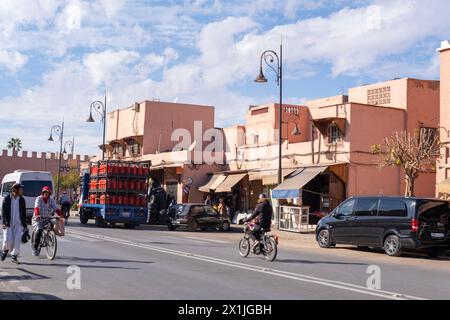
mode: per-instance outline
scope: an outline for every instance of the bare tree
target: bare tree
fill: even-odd
[[[427,130],[416,130],[413,136],[406,132],[396,133],[384,140],[382,145],[376,145],[372,146],[372,153],[378,155],[380,159],[380,166],[385,167],[394,166],[401,167],[405,174],[405,181],[406,185],[405,196],[409,197],[414,196],[415,181],[421,171],[435,169],[436,163],[440,157],[440,148],[441,144],[438,135],[435,131],[426,129]]]

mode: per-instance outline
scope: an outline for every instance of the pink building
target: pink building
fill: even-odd
[[[107,133],[106,156],[110,159],[118,159],[128,161],[148,161],[151,165],[151,177],[161,182],[166,191],[179,202],[192,202],[202,200],[203,194],[198,191],[197,187],[204,184],[207,177],[207,172],[224,169],[222,165],[203,165],[202,153],[205,146],[204,137],[207,132],[214,129],[214,107],[208,106],[152,101],[143,101],[124,109],[111,112],[107,114]]]
[[[251,106],[247,113],[246,124],[224,129],[226,144],[225,157],[228,164],[228,170],[214,173],[207,184],[201,187],[201,191],[227,195],[239,209],[253,208],[260,192],[271,193],[274,189],[276,198],[286,197],[278,203],[292,201],[297,204],[310,207],[311,211],[332,209],[347,197],[354,195],[382,194],[387,195],[403,195],[405,189],[404,176],[399,167],[379,169],[377,156],[372,155],[372,145],[381,144],[385,138],[396,132],[407,131],[412,133],[416,130],[437,130],[439,123],[439,82],[405,78],[350,89],[348,96],[338,96],[306,102],[306,106],[283,105],[282,150],[283,176],[286,180],[277,187],[278,149],[278,105]],[[418,179],[416,190],[418,196],[434,197],[435,191],[435,172],[423,172]],[[279,191],[290,191],[285,194]]]
[[[440,135],[441,141],[444,145],[442,149],[442,155],[441,160],[438,166],[437,177],[437,196],[444,199],[450,199],[450,131],[449,133],[450,127],[450,41],[442,41],[441,48],[437,49],[440,53],[440,94],[441,92],[440,101]]]

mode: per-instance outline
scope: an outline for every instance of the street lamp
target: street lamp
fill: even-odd
[[[71,149],[71,153],[73,156],[74,152],[74,137],[72,141],[66,141],[64,144],[64,148],[63,153],[68,153],[67,150]]]
[[[59,197],[60,188],[61,176],[61,169],[62,151],[63,147],[64,127],[64,121],[63,121],[61,126],[57,125],[55,125],[51,128],[50,132],[50,136],[48,140],[49,141],[54,141],[53,136],[53,134],[55,134],[59,137],[60,143],[59,159],[58,166],[58,173],[57,184],[56,199],[60,198]]]
[[[282,84],[282,44],[280,44],[280,53],[279,57],[275,51],[271,50],[267,50],[262,53],[260,60],[260,69],[259,74],[254,81],[258,83],[267,83],[268,79],[264,76],[263,69],[263,60],[267,66],[275,72],[277,85],[279,88],[279,144],[278,179],[278,184],[281,184],[282,180],[282,123]],[[296,124],[296,128],[299,133],[297,125]],[[275,63],[275,58],[276,60],[276,66]]]
[[[107,107],[106,100],[106,96],[105,94],[104,103],[100,101],[95,101],[91,103],[90,108],[90,113],[89,117],[86,122],[92,123],[95,122],[94,117],[93,119],[92,111],[93,109],[98,113],[101,115],[101,120],[103,123],[103,135],[102,156],[102,160],[104,160],[105,156],[105,141],[106,121],[106,112],[107,110],[106,105]]]

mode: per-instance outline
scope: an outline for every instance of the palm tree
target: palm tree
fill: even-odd
[[[20,138],[11,138],[8,142],[7,147],[8,149],[12,149],[14,151],[21,151],[22,149],[22,142]]]

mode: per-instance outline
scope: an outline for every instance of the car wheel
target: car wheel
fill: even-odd
[[[198,228],[198,223],[195,221],[189,221],[187,225],[188,230],[191,231],[196,231]]]
[[[320,247],[323,248],[330,248],[332,245],[331,238],[329,230],[325,229],[324,229],[320,231],[317,237],[317,241]]]
[[[79,214],[80,222],[82,224],[87,224],[89,219],[87,217],[84,211],[85,210],[81,210]]]
[[[223,231],[225,232],[230,231],[230,229],[231,227],[229,222],[228,221],[224,221],[221,226],[220,225],[219,231]]]
[[[438,248],[431,248],[426,250],[427,255],[432,258],[439,258],[440,256],[444,256],[446,252],[446,250]]]
[[[384,250],[386,254],[390,256],[397,257],[402,255],[402,249],[400,240],[398,236],[394,235],[390,235],[385,239],[384,246]]]

